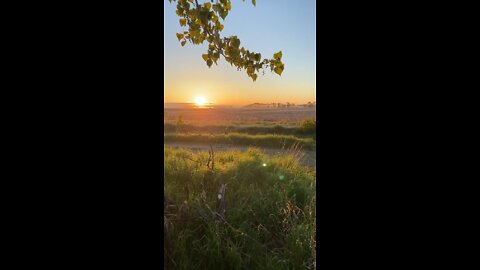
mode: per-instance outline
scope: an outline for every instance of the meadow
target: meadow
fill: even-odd
[[[239,145],[259,147],[280,148],[290,147],[296,145],[305,150],[315,150],[315,140],[311,138],[300,138],[290,135],[262,134],[264,135],[251,135],[239,133],[217,134],[164,134],[164,142],[167,143],[173,142],[180,143],[187,143],[192,142],[210,144],[222,144]]]
[[[181,115],[185,124],[189,124],[201,126],[207,125],[224,126],[232,126],[243,127],[248,126],[267,127],[271,127],[278,125],[285,127],[297,127],[302,120],[316,118],[316,108],[293,107],[291,108],[230,108],[221,107],[210,109],[182,108],[172,108],[166,107],[167,115],[165,118],[165,124],[175,124]]]
[[[206,109],[177,108],[166,110],[164,129],[165,160],[164,197],[164,232],[165,238],[164,269],[316,269],[316,230],[316,168],[315,160],[316,136],[315,108],[268,109],[248,108],[228,108]]]
[[[200,125],[184,124],[180,126],[176,123],[166,123],[164,126],[164,132],[168,134],[180,132],[189,133],[215,134],[224,133],[231,133],[229,132],[253,135],[262,134],[290,135],[300,137],[309,137],[315,139],[316,137],[316,128],[307,129],[309,128],[302,128],[301,125],[294,126],[268,125]]]
[[[316,119],[310,115],[315,113],[314,109],[308,108],[270,109],[240,108],[204,109],[193,109],[185,108],[183,109],[169,109],[165,118],[164,131],[164,142],[168,143],[172,142],[215,143],[261,147],[281,148],[290,147],[296,144],[306,150],[314,150],[316,143]],[[214,125],[205,125],[205,123],[217,123]]]
[[[203,151],[195,152],[185,149],[175,149],[165,146],[164,155],[165,176],[164,181],[164,232],[165,238],[164,269],[284,269],[314,269],[316,262],[315,252],[316,218],[316,171],[298,164],[298,150],[287,150],[281,155],[267,156],[259,149],[252,148],[244,152],[233,151],[211,152]]]

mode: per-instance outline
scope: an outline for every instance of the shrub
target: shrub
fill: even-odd
[[[305,119],[307,120],[303,120],[300,124],[300,129],[302,133],[307,134],[311,134],[316,133],[316,119]]]

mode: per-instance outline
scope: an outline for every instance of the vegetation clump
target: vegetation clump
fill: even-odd
[[[300,123],[300,129],[302,133],[307,134],[311,134],[316,133],[316,119],[306,119]]]

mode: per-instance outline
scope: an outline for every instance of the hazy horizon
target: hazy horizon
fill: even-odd
[[[255,102],[247,103],[243,104],[243,103],[238,104],[218,103],[208,103],[205,105],[213,106],[217,106],[222,107],[226,106],[239,107],[245,106],[258,103],[263,104],[269,104],[273,103],[278,104],[276,103],[286,104],[287,102],[279,102],[274,101],[270,102]],[[196,106],[198,105],[194,102],[164,102],[164,105],[166,109],[168,104],[168,106],[175,105],[189,105]],[[306,104],[309,102],[316,102],[314,99],[313,101],[301,102],[302,103],[289,102],[288,100],[288,103],[293,103],[296,105],[301,105]]]

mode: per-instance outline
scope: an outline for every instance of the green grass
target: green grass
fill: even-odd
[[[207,167],[209,156],[208,152],[194,152],[184,149],[173,149],[166,146],[164,154],[165,177],[164,181],[165,203],[164,201],[165,264],[164,269],[206,269],[224,270],[247,269],[313,269],[315,246],[315,227],[316,173],[309,168],[301,166],[293,154],[271,157],[266,156],[259,149],[250,149],[246,152],[227,151],[215,153],[214,157],[215,163],[214,169]],[[224,220],[215,217],[218,189],[223,184],[227,184],[225,195],[226,205],[226,212]]]
[[[204,134],[187,134],[180,133],[176,134],[164,134],[164,142],[184,142],[207,143],[221,143],[239,145],[244,145],[258,147],[266,147],[279,148],[290,147],[294,145],[298,145],[305,150],[314,150],[316,144],[315,140],[308,138],[301,138],[290,135],[278,135],[274,134],[256,135],[251,135],[239,133],[217,134],[212,135]]]
[[[274,124],[276,125],[267,126],[259,124],[255,125],[227,125],[218,125],[214,126],[210,125],[206,126],[202,126],[187,124],[183,124],[180,130],[190,133],[211,133],[216,134],[228,132],[239,133],[243,133],[251,135],[267,134],[286,135],[293,135],[299,137],[306,137],[315,139],[316,135],[316,128],[305,128],[301,126],[295,126],[291,127]],[[164,123],[164,133],[176,133],[178,129],[177,125],[173,123]]]

